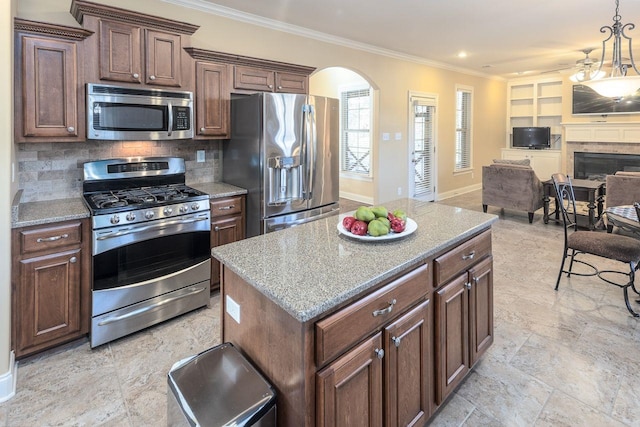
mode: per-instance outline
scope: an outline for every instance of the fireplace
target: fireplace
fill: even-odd
[[[618,171],[640,171],[640,155],[632,154],[606,153],[578,152],[574,152],[574,170],[573,174],[575,179],[586,179],[604,181],[607,174],[613,174]]]

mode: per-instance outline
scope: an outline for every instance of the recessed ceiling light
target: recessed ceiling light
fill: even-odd
[[[459,52],[457,56],[459,57],[457,58],[465,58],[467,57],[467,53],[464,51],[460,51],[462,52]]]

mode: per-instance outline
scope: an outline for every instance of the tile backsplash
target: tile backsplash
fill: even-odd
[[[170,157],[181,157],[185,159],[186,167],[186,184],[193,184],[222,181],[222,142],[214,140],[209,141],[177,140],[175,141],[91,141],[80,143],[25,143],[16,144],[16,157],[18,176],[18,187],[23,190],[21,202],[42,201],[82,196],[83,164],[88,161],[145,156]],[[196,162],[196,150],[205,150],[205,162]]]

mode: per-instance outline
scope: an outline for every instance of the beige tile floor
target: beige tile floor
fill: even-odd
[[[624,306],[621,290],[592,278],[563,278],[558,293],[553,290],[562,249],[562,228],[553,224],[543,225],[541,211],[536,214],[533,224],[528,224],[526,213],[490,208],[488,212],[500,215],[493,232],[495,320],[495,343],[431,422],[432,426],[640,426],[640,321],[631,317]],[[0,426],[163,426],[166,422],[166,375],[173,362],[219,344],[219,296],[213,296],[210,306],[90,351],[87,340],[81,340],[21,361],[18,366],[18,389],[15,397],[0,405]],[[440,202],[478,210],[482,210],[478,191]]]

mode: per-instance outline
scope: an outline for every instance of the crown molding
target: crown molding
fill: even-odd
[[[454,66],[391,50],[316,31],[256,15],[243,12],[227,7],[214,4],[204,0],[162,0],[163,2],[200,11],[238,21],[320,41],[391,58],[464,74],[496,80],[505,81],[502,77],[494,76],[468,69]]]

